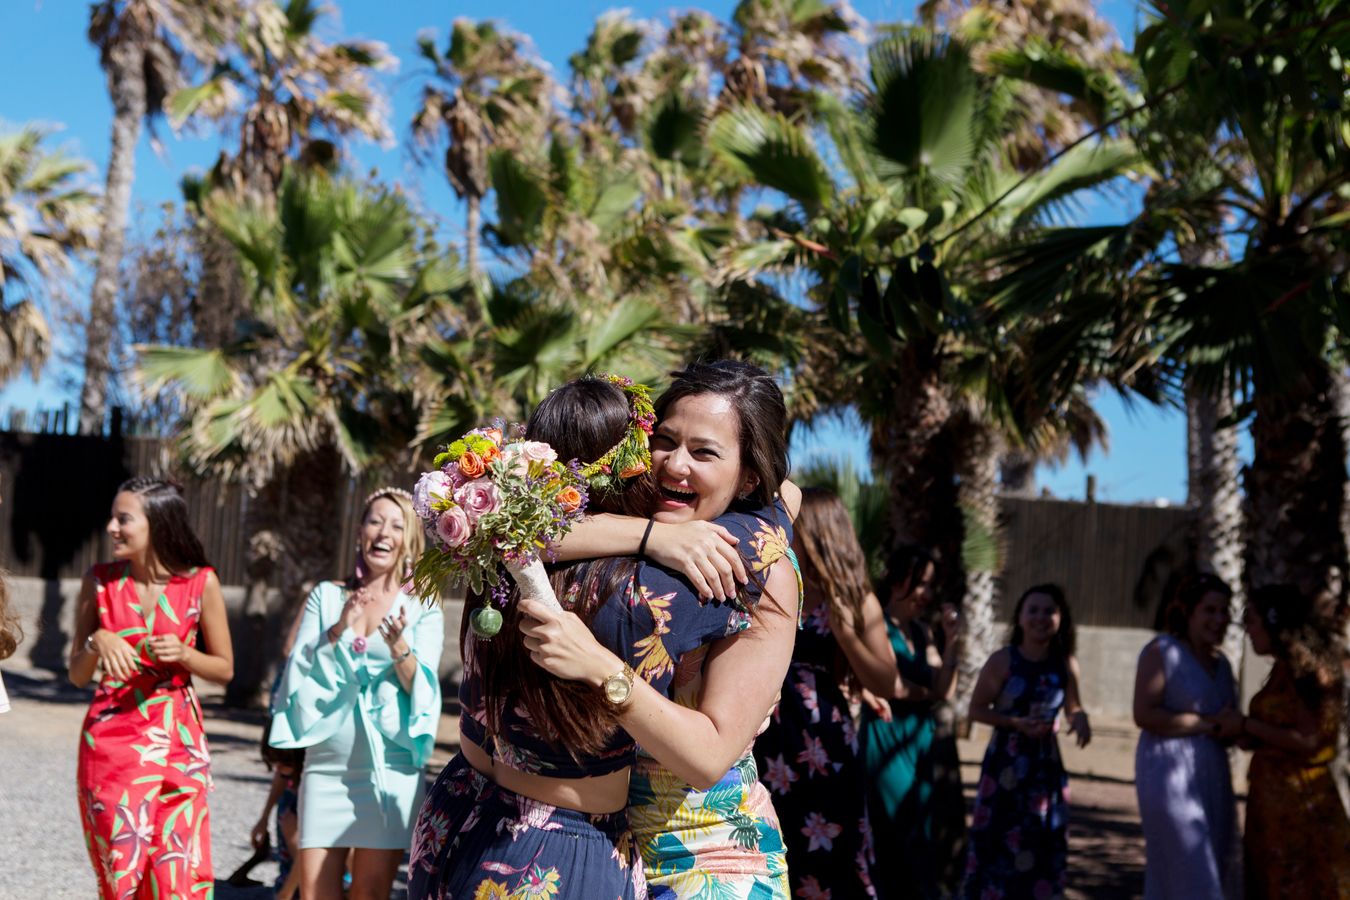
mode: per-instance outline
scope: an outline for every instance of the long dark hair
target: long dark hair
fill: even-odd
[[[935,551],[921,545],[909,543],[902,543],[894,548],[888,555],[884,565],[884,573],[877,586],[877,592],[883,606],[890,602],[891,596],[895,588],[902,585],[907,585],[909,593],[913,592],[925,569],[931,564],[934,568],[934,578],[938,578],[940,566],[940,555]]]
[[[1064,591],[1059,585],[1052,583],[1043,583],[1028,588],[1019,598],[1014,609],[1009,639],[1009,645],[1019,647],[1025,637],[1020,624],[1020,615],[1028,598],[1034,594],[1042,594],[1051,598],[1061,616],[1060,626],[1050,645],[1050,653],[1062,659],[1066,659],[1074,653],[1076,646],[1076,631],[1071,612]]]
[[[617,718],[592,688],[582,683],[555,678],[531,661],[519,629],[519,593],[514,588],[503,612],[503,624],[497,637],[474,646],[482,683],[489,733],[501,733],[504,711],[522,704],[540,734],[556,736],[556,742],[575,756],[596,754],[617,727]],[[556,389],[538,406],[527,425],[528,438],[549,443],[562,459],[590,462],[602,456],[623,437],[629,425],[630,407],[622,388],[602,379],[585,377]],[[550,579],[561,603],[589,625],[608,596],[621,589],[636,571],[636,560],[628,556],[579,561],[551,568]],[[622,489],[591,493],[588,510],[646,518],[654,502],[655,490],[649,473],[619,482]],[[461,622],[461,647],[468,639],[468,615]]]
[[[658,421],[665,418],[674,404],[687,397],[712,394],[726,398],[732,404],[737,416],[742,469],[756,476],[757,483],[750,493],[761,505],[771,504],[789,472],[787,451],[786,408],[781,391],[772,377],[763,369],[748,363],[732,360],[719,360],[711,362],[694,362],[671,374],[674,381],[654,404]]]
[[[1179,638],[1187,638],[1189,619],[1204,597],[1211,593],[1221,594],[1226,600],[1231,600],[1233,593],[1232,588],[1218,576],[1212,573],[1200,572],[1186,575],[1180,580],[1170,598],[1164,611],[1164,626],[1167,632]]]
[[[1271,584],[1253,590],[1248,603],[1252,610],[1260,619],[1270,638],[1274,656],[1288,664],[1298,696],[1307,707],[1322,716],[1330,712],[1341,698],[1342,668],[1345,652],[1331,617],[1319,613],[1314,598],[1290,584]]]
[[[203,546],[191,527],[187,505],[180,486],[171,480],[140,476],[125,480],[118,488],[118,493],[128,492],[138,495],[148,522],[150,545],[157,560],[173,573],[178,574],[209,565]]]

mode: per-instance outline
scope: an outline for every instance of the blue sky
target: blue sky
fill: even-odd
[[[95,49],[85,40],[88,4],[74,0],[2,0],[0,12],[0,123],[39,121],[64,126],[57,140],[98,167],[93,180],[100,185],[107,154],[111,109]],[[725,18],[735,4],[729,0],[677,5],[647,0],[620,4],[582,0],[509,0],[432,3],[421,0],[345,0],[340,3],[340,34],[383,41],[401,62],[399,69],[383,78],[393,106],[392,123],[401,142],[415,102],[422,72],[413,50],[418,31],[432,27],[443,40],[454,17],[493,18],[530,37],[539,55],[562,77],[568,56],[582,46],[596,16],[621,5],[642,18],[665,18],[670,9],[696,6]],[[1099,499],[1122,502],[1183,501],[1185,496],[1184,417],[1176,410],[1159,410],[1137,404],[1129,409],[1111,394],[1098,397],[1098,409],[1110,427],[1110,453],[1094,452],[1085,465],[1075,458],[1062,466],[1043,466],[1037,480],[1059,497],[1081,497],[1088,472],[1097,475]],[[222,145],[218,135],[176,135],[163,123],[158,153],[146,138],[139,147],[132,213],[133,226],[153,227],[158,205],[178,198],[178,182],[184,173],[210,166]],[[401,144],[390,149],[358,144],[351,147],[360,168],[378,168],[384,177],[404,184],[453,241],[462,239],[462,210],[440,173],[415,166]],[[78,373],[50,366],[37,385],[23,378],[0,391],[0,407],[55,406],[76,400]],[[832,423],[794,438],[794,459],[840,454],[865,460],[865,438],[857,428]],[[897,21],[911,17],[915,3],[859,0],[854,7],[871,22]],[[1129,44],[1134,28],[1136,5],[1128,0],[1108,0],[1099,5]],[[1088,221],[1111,221],[1128,214],[1124,201],[1101,199],[1083,212]]]

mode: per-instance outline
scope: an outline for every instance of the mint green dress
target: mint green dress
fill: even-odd
[[[398,681],[388,644],[375,632],[360,643],[350,630],[333,644],[325,634],[339,620],[347,591],[337,582],[325,582],[316,587],[308,599],[295,644],[275,699],[270,742],[275,747],[307,749],[299,790],[299,848],[354,847],[376,849],[406,849],[411,843],[412,827],[425,792],[423,769],[432,752],[441,710],[438,670],[443,644],[442,610],[400,592],[389,613],[407,612],[408,624],[403,635],[419,662],[410,692]]]

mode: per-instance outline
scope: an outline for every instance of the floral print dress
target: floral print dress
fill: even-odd
[[[788,868],[782,832],[768,789],[761,782],[751,746],[718,782],[707,790],[698,790],[639,749],[629,791],[629,820],[644,862],[651,900],[788,900]],[[752,515],[733,513],[716,520],[737,535],[751,571],[763,575],[778,559],[791,558],[789,520],[781,505],[759,509]],[[708,649],[706,645],[684,656],[660,686],[674,702],[696,709],[702,692],[702,670]],[[648,565],[639,574],[643,587],[655,591],[674,591],[676,597],[694,596],[688,584]]]
[[[104,672],[81,730],[77,778],[82,825],[102,900],[193,900],[212,896],[213,882],[206,794],[211,790],[210,761],[200,709],[187,669],[176,663],[160,663],[150,655],[148,637],[172,633],[191,647],[196,644],[203,590],[210,568],[201,568],[173,577],[156,599],[143,608],[127,563],[97,564],[90,573],[96,583],[99,626],[127,640],[138,653],[141,669],[125,683]]]
[[[1064,897],[1067,856],[1068,781],[1053,729],[1046,737],[1032,738],[1014,730],[995,728],[983,761],[972,818],[964,895],[969,900],[1001,900],[1005,898],[1047,899]],[[1012,646],[1009,672],[994,708],[1004,716],[1036,718],[1054,723],[1064,703],[1067,672],[1063,659],[1055,655],[1041,661],[1030,660]]]
[[[783,829],[793,898],[857,898],[877,896],[871,881],[872,850],[870,826],[866,809],[865,775],[859,755],[858,738],[846,699],[834,671],[838,647],[830,628],[828,604],[822,600],[806,614],[805,628],[798,633],[780,704],[772,715],[770,725],[756,741],[755,756],[762,781],[769,789]]]
[[[599,816],[543,803],[499,786],[458,756],[443,771],[428,794],[414,831],[409,880],[409,898],[493,900],[639,900],[649,895],[635,821],[651,822],[629,810]],[[636,675],[666,694],[685,672],[699,670],[710,643],[750,626],[747,611],[732,605],[703,604],[684,579],[655,565],[639,564],[632,578],[599,609],[590,627],[600,642],[630,663]],[[491,754],[496,765],[555,778],[579,778],[619,771],[634,765],[637,750],[630,735],[619,729],[593,757],[577,757],[545,736],[519,705],[504,711],[501,734],[489,734],[480,663],[474,652],[476,638],[466,634],[462,645],[465,666],[460,689],[462,735]],[[732,514],[716,520],[746,540],[758,518]],[[728,791],[719,795],[731,803]]]

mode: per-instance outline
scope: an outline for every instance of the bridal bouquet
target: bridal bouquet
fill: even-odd
[[[413,492],[413,508],[424,524],[429,544],[415,565],[414,580],[420,596],[435,597],[446,580],[468,586],[474,592],[482,595],[488,586],[500,586],[503,566],[511,573],[524,596],[536,597],[559,607],[539,557],[551,543],[561,538],[582,515],[587,498],[586,483],[575,463],[560,462],[550,444],[505,436],[501,426],[474,430],[447,446],[434,460],[435,468],[420,477]],[[470,625],[482,637],[491,637],[501,626],[501,614],[489,603],[474,612]]]

